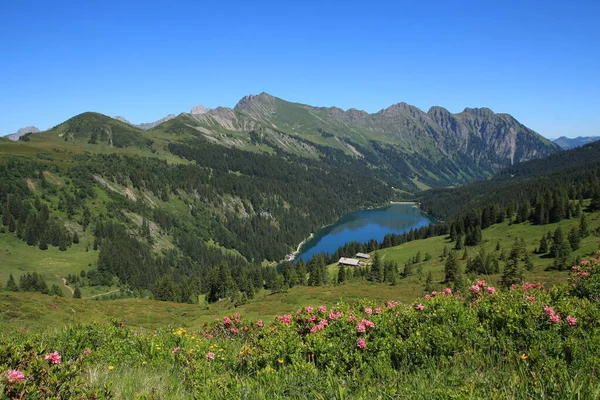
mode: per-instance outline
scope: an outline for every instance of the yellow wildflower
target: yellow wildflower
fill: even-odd
[[[110,370],[113,370],[114,368],[114,366],[110,365],[112,366],[108,366],[109,371]]]
[[[520,357],[521,360],[526,360],[528,357],[524,352]]]

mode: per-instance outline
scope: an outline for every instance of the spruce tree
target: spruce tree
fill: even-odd
[[[583,212],[580,217],[579,228],[579,233],[581,238],[586,238],[589,234],[589,229],[586,216]]]
[[[454,252],[450,252],[446,261],[444,269],[445,277],[444,282],[447,283],[455,282],[457,280],[459,272],[459,263],[457,258]]]
[[[456,239],[456,243],[454,249],[457,250],[461,250],[463,247],[463,236],[462,234],[458,234]]]
[[[346,280],[346,270],[344,265],[342,264],[341,264],[338,271],[338,284],[341,284],[345,282]]]
[[[383,277],[381,262],[380,257],[378,252],[374,253],[374,254],[370,272],[369,280],[375,282],[381,282]]]
[[[546,235],[543,235],[540,241],[540,245],[538,251],[540,254],[544,254],[548,253],[548,242],[546,238]]]
[[[579,231],[579,230],[574,227],[570,230],[570,231],[568,235],[568,239],[570,246],[573,251],[578,250],[580,246],[581,238]]]
[[[82,295],[80,290],[79,287],[76,287],[73,294],[73,298],[76,299],[81,299]]]
[[[507,261],[500,281],[501,285],[505,287],[509,287],[514,284],[520,284],[523,280],[523,272],[520,257],[521,259],[521,246],[518,239],[515,239],[514,243],[511,249],[510,254]]]
[[[6,285],[6,290],[16,292],[20,290],[19,289],[16,283],[12,274],[10,274],[9,278]]]

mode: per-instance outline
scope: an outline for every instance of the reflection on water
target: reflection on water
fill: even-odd
[[[345,243],[353,241],[368,242],[371,238],[381,242],[385,235],[391,233],[399,234],[428,225],[433,222],[432,218],[423,213],[417,208],[409,204],[395,204],[378,209],[358,211],[345,215],[332,225],[321,230],[309,241],[302,248],[299,257],[306,261],[314,254],[323,252],[332,253]]]

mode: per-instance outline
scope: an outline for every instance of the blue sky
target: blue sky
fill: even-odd
[[[321,106],[355,107],[372,113],[402,100],[425,110],[437,104],[457,113],[467,107],[489,107],[495,111],[510,113],[527,126],[548,137],[588,135],[600,135],[600,5],[591,1],[458,1],[375,1],[356,3],[348,1],[207,2],[201,1],[48,1],[6,0],[0,1],[0,134],[10,133],[27,124],[47,129],[79,113],[93,110],[112,116],[121,115],[136,123],[155,120],[169,113],[187,112],[195,104],[232,107],[243,95],[265,91],[283,99]]]

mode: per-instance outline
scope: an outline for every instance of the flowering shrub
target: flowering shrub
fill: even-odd
[[[494,388],[502,387],[518,398],[512,387],[521,385],[530,397],[563,397],[572,387],[572,376],[588,380],[577,385],[582,391],[600,384],[596,373],[600,365],[595,348],[600,348],[600,311],[592,296],[580,298],[568,294],[592,293],[594,286],[587,283],[597,278],[596,259],[574,268],[573,286],[548,290],[539,284],[526,283],[505,291],[496,289],[483,281],[474,282],[465,295],[454,295],[450,289],[433,292],[411,305],[391,301],[381,305],[366,300],[351,304],[340,303],[332,307],[305,307],[293,313],[277,316],[271,321],[246,321],[238,314],[221,317],[192,333],[184,328],[147,332],[115,324],[72,325],[51,335],[28,334],[0,339],[0,392],[6,398],[108,398],[115,395],[105,383],[126,378],[128,369],[145,368],[175,375],[178,383],[195,398],[227,388],[229,397],[268,397],[266,393],[279,393],[281,397],[343,397],[375,398],[384,392],[396,397],[406,397],[429,390],[422,382],[438,386],[437,379],[424,379],[428,371],[436,371],[437,376],[453,376],[438,392],[428,392],[424,397],[489,398]],[[474,369],[487,372],[484,384],[464,384]],[[105,374],[100,381],[89,379],[87,373],[100,367]],[[413,385],[402,396],[398,394],[410,381]],[[400,373],[403,385],[396,385]]]

